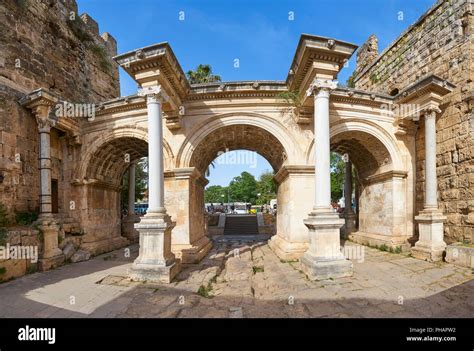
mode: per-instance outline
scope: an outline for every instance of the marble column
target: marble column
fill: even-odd
[[[52,215],[51,174],[51,146],[50,137],[51,129],[55,124],[54,120],[49,118],[49,109],[44,110],[36,109],[36,116],[40,140],[39,155],[40,183],[40,212],[37,223],[43,237],[43,250],[42,255],[39,261],[39,266],[40,270],[47,270],[61,264],[64,260],[64,256],[58,244],[59,226]]]
[[[418,223],[419,235],[419,239],[415,244],[411,251],[412,255],[416,258],[432,261],[438,261],[443,259],[443,254],[446,248],[446,244],[443,239],[444,233],[444,222],[446,218],[438,208],[437,197],[436,151],[436,114],[442,112],[437,108],[429,108],[424,112],[425,130],[425,191],[424,208],[415,219]]]
[[[175,275],[179,272],[179,265],[171,249],[171,233],[174,225],[166,211],[164,200],[164,171],[163,148],[163,129],[161,109],[161,103],[169,99],[160,85],[143,87],[139,92],[140,96],[146,96],[148,123],[148,188],[149,206],[147,214],[135,226],[140,236],[139,240],[140,244],[139,255],[130,269],[129,274],[131,280],[155,282],[170,283]]]
[[[345,223],[344,234],[344,238],[347,239],[351,233],[355,231],[355,214],[352,207],[352,182],[353,184],[352,175],[352,163],[347,154],[344,160],[345,164],[345,170],[344,193],[345,206],[344,213]]]
[[[314,79],[307,94],[314,94],[314,100],[315,176],[315,204],[313,210],[304,221],[309,230],[310,243],[308,249],[304,254],[301,260],[303,270],[310,280],[316,280],[343,277],[352,275],[352,263],[343,256],[340,245],[340,229],[345,222],[332,209],[330,191],[330,137],[329,114],[329,102],[330,92],[337,87],[337,82],[332,80]]]
[[[139,216],[135,214],[135,188],[136,176],[135,178],[136,171],[136,167],[135,163],[132,163],[129,168],[129,186],[128,207],[128,211],[127,215],[123,218],[122,223],[122,230],[123,236],[127,238],[131,242],[137,242],[139,238],[139,233],[135,227],[135,223],[138,223],[140,220]]]

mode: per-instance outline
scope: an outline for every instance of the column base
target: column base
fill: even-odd
[[[424,210],[414,219],[418,222],[419,234],[419,239],[411,250],[411,254],[415,258],[433,262],[442,260],[446,249],[446,244],[443,239],[444,233],[444,226],[443,224],[446,218],[440,210]]]
[[[341,238],[344,239],[348,239],[350,234],[356,231],[355,222],[356,217],[355,213],[351,212],[351,213],[345,215],[344,220],[345,218],[345,224],[341,231]]]
[[[351,276],[353,272],[353,265],[351,261],[345,259],[340,247],[340,228],[345,223],[344,219],[339,218],[338,214],[330,211],[330,209],[325,209],[321,210],[315,210],[309,214],[308,218],[303,223],[308,227],[310,238],[310,246],[301,259],[301,264],[302,270],[310,280],[321,280],[333,278],[339,278]]]
[[[149,213],[142,218],[140,223],[135,224],[135,228],[140,232],[140,243],[139,256],[134,262],[128,273],[131,280],[136,281],[143,281],[159,283],[170,283],[180,269],[179,262],[175,261],[175,256],[171,251],[171,232],[174,224],[166,213]]]
[[[51,269],[56,268],[64,264],[65,260],[65,256],[63,255],[62,251],[58,249],[60,253],[60,254],[57,255],[52,257],[39,259],[38,262],[38,267],[39,271],[46,271]]]
[[[198,240],[191,244],[185,245],[178,244],[172,245],[172,251],[175,255],[177,259],[180,259],[180,262],[184,264],[192,264],[200,262],[208,253],[212,247],[212,243],[206,235]]]
[[[140,218],[138,215],[132,214],[134,215],[128,215],[122,219],[122,235],[130,241],[130,243],[137,243],[139,240],[139,233],[137,229],[134,228],[135,224],[140,222]]]
[[[282,260],[288,261],[295,260],[299,260],[308,249],[310,243],[306,242],[289,242],[284,238],[276,234],[268,241],[268,245],[273,252]]]
[[[351,261],[344,259],[332,259],[326,260],[315,258],[305,255],[301,259],[301,264],[302,270],[310,280],[319,280],[332,279],[352,276],[353,272],[353,265]]]
[[[154,265],[148,265],[147,267],[136,265],[135,264],[129,269],[128,274],[129,278],[133,281],[137,281],[153,283],[159,283],[170,284],[175,276],[180,272],[180,266],[178,262],[174,262],[166,266]]]
[[[42,257],[39,261],[39,268],[42,272],[50,269],[55,268],[63,264],[65,260],[65,258],[61,249],[59,249],[58,245],[59,227],[55,221],[52,216],[44,215],[39,218],[38,223],[38,227],[42,234],[43,238],[43,252]]]
[[[408,237],[404,236],[399,236],[383,235],[374,233],[370,233],[358,231],[355,231],[349,235],[348,239],[355,243],[371,247],[375,247],[386,246],[389,250],[396,251],[399,249],[402,252],[410,252],[411,246],[408,241]]]

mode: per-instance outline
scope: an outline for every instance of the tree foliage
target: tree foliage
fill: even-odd
[[[198,84],[203,83],[220,82],[222,78],[218,75],[214,75],[212,72],[212,66],[208,65],[199,64],[195,70],[189,70],[186,74],[190,84]]]
[[[253,204],[261,205],[269,202],[276,197],[277,188],[273,180],[274,172],[264,172],[257,181],[253,175],[247,172],[243,172],[238,176],[233,178],[228,187],[225,187],[218,185],[209,186],[205,191],[205,203],[227,203],[229,198],[230,202],[249,202]]]
[[[209,186],[205,191],[205,202],[208,203],[227,203],[227,187],[223,187],[219,185],[212,185],[214,186]]]
[[[243,171],[241,175],[233,178],[229,185],[229,190],[231,197],[233,201],[242,202],[248,202],[255,203],[257,198],[257,182],[254,176],[250,173]]]
[[[331,176],[331,200],[336,203],[343,195],[345,164],[342,158],[339,154],[331,152],[330,160]]]
[[[277,188],[275,183],[273,179],[274,173],[269,171],[260,175],[259,179],[257,183],[257,194],[260,194],[257,199],[256,204],[258,205],[269,204],[270,200],[276,198]]]

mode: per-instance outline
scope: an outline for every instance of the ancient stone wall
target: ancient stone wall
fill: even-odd
[[[445,97],[442,113],[437,122],[437,160],[438,188],[440,207],[448,217],[445,227],[445,239],[448,243],[456,241],[474,242],[474,114],[472,110],[474,85],[474,22],[473,15],[474,5],[472,0],[440,0],[408,29],[374,61],[371,56],[361,56],[353,80],[356,88],[371,91],[394,95],[426,75],[434,74],[454,84],[456,88],[453,92]],[[423,208],[424,194],[424,123],[421,119],[416,136],[416,214]],[[363,57],[371,60],[368,64]],[[372,36],[368,42],[374,42]]]
[[[33,89],[46,88],[70,102],[77,103],[94,103],[118,97],[120,93],[117,66],[111,59],[117,52],[116,40],[108,33],[100,35],[97,23],[87,14],[79,15],[75,0],[2,0],[0,6],[0,202],[4,203],[12,217],[15,212],[37,211],[39,204],[38,198],[39,186],[38,157],[38,131],[35,119],[29,111],[19,105],[18,100]],[[53,179],[58,179],[60,195],[60,207],[66,206],[69,190],[71,165],[75,160],[77,152],[68,140],[68,135],[61,130],[51,133]]]

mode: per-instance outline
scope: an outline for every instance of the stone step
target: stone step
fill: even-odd
[[[257,217],[253,215],[244,215],[240,216],[227,216],[224,231],[224,235],[258,235],[258,226]]]

